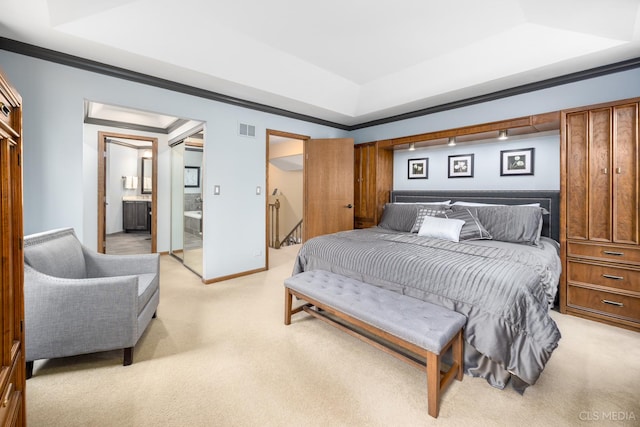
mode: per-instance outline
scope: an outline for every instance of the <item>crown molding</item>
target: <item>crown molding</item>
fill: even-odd
[[[548,79],[482,95],[366,122],[353,125],[346,125],[291,111],[234,97],[133,71],[41,47],[6,38],[0,36],[0,49],[72,67],[190,95],[254,110],[326,126],[347,131],[351,131],[418,117],[449,110],[473,105],[531,92],[614,73],[620,72],[640,67],[640,57]]]

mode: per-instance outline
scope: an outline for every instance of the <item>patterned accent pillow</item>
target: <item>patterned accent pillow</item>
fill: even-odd
[[[476,216],[474,216],[470,210],[466,208],[460,208],[457,210],[444,211],[442,215],[447,218],[452,219],[459,219],[465,222],[460,233],[459,239],[460,241],[469,240],[473,240],[492,239],[492,235],[489,233]]]
[[[417,233],[422,225],[426,216],[437,217],[439,216],[442,217],[442,213],[446,211],[448,208],[442,205],[438,206],[425,206],[423,205],[418,208],[417,212],[417,216],[411,230],[412,233]]]

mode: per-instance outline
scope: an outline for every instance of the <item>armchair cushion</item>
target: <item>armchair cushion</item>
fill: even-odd
[[[40,233],[29,236],[30,248],[24,251],[24,259],[26,264],[35,268],[42,273],[55,277],[79,279],[87,277],[86,271],[86,267],[81,244],[77,239],[73,230],[67,229],[61,229],[48,232]]]

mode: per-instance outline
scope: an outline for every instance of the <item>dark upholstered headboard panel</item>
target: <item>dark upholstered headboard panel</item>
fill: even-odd
[[[550,212],[550,215],[543,215],[543,226],[542,235],[553,239],[559,242],[559,226],[560,222],[559,203],[559,191],[534,191],[536,190],[510,191],[495,190],[487,191],[427,191],[399,190],[391,192],[391,202],[434,202],[446,200],[457,201],[461,201],[510,205],[538,203]]]

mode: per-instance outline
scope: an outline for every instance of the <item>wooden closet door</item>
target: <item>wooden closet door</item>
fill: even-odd
[[[341,139],[310,139],[305,141],[304,148],[304,175],[303,240],[306,241],[315,236],[353,229],[354,221],[353,205],[354,201],[354,140],[349,138]]]
[[[614,127],[613,192],[613,241],[617,243],[639,244],[638,216],[640,207],[639,200],[639,190],[638,165],[639,161],[638,138],[638,104],[632,104],[615,107],[613,111]]]
[[[356,179],[354,191],[355,209],[354,214],[356,221],[369,222],[374,225],[375,213],[376,205],[375,201],[376,181],[376,153],[375,144],[369,143],[361,144],[355,146],[354,158]]]
[[[566,203],[567,207],[566,234],[567,239],[588,240],[588,215],[589,211],[588,198],[589,193],[588,186],[589,181],[587,178],[589,174],[588,161],[588,140],[589,116],[587,111],[567,114],[566,121],[566,150],[567,154],[566,165]]]
[[[597,110],[592,110],[589,115],[589,147],[588,151],[589,165],[588,212],[589,239],[595,241],[610,242],[612,238],[611,209],[612,173],[611,166],[611,152],[612,148],[611,133],[611,108],[606,108]]]

